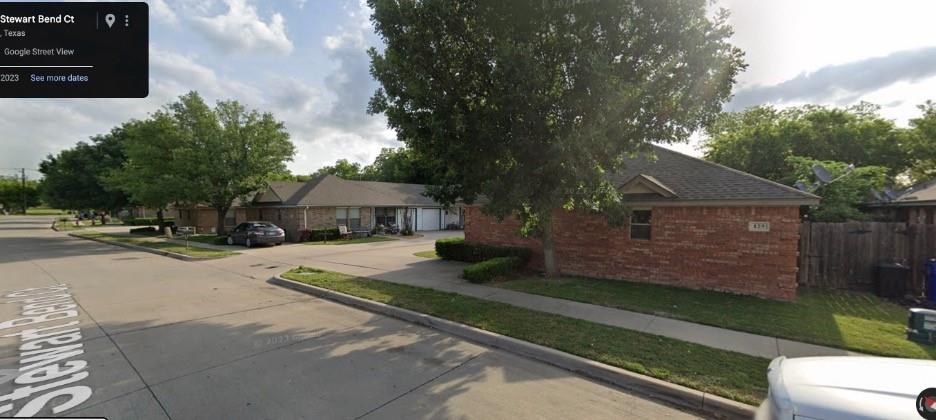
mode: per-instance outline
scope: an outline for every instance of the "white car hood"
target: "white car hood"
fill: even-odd
[[[774,360],[768,375],[772,400],[776,404],[792,408],[792,414],[817,419],[910,419],[919,418],[915,408],[915,399],[925,388],[936,387],[936,361],[870,357],[809,357],[792,359],[780,358]]]

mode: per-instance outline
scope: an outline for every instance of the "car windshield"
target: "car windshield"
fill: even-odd
[[[272,228],[276,228],[278,227],[274,225],[269,223],[255,223],[251,225],[251,228],[267,229]]]

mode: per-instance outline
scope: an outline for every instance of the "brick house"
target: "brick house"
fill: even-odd
[[[554,231],[557,266],[563,274],[658,283],[690,288],[717,290],[791,301],[796,297],[798,244],[801,206],[818,204],[819,197],[742,172],[675,152],[661,147],[653,147],[652,156],[644,155],[626,160],[626,170],[610,178],[624,194],[633,212],[628,223],[620,227],[610,227],[604,215],[579,211],[555,210]],[[527,246],[534,250],[533,267],[542,268],[542,248],[539,239],[519,237],[519,222],[511,217],[499,223],[494,217],[484,214],[479,206],[469,206],[466,212],[465,237],[468,242],[490,244]]]
[[[446,208],[423,194],[426,185],[346,180],[333,175],[323,175],[304,182],[271,182],[266,189],[256,194],[246,202],[237,201],[226,217],[225,227],[229,229],[244,221],[252,220],[272,222],[285,230],[288,241],[297,241],[301,230],[335,228],[339,225],[345,225],[353,229],[372,229],[378,225],[397,225],[402,227],[408,223],[416,231],[435,231],[464,225],[464,207]],[[217,220],[215,209],[199,206],[176,209],[176,225],[181,226],[195,226],[198,232],[216,232]]]

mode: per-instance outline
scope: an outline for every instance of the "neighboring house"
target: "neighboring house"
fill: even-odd
[[[719,290],[792,301],[796,297],[798,244],[801,206],[818,204],[819,197],[739,171],[688,156],[660,147],[652,147],[655,159],[645,156],[627,159],[624,172],[610,178],[620,188],[633,211],[629,222],[619,227],[610,227],[605,216],[590,212],[556,210],[554,224],[556,262],[562,274],[651,282],[690,288]],[[518,220],[510,217],[499,224],[494,217],[484,214],[478,205],[467,208],[465,235],[467,242],[503,245],[523,245],[534,249],[533,266],[542,267],[541,243],[538,239],[518,237]]]
[[[884,200],[868,203],[866,206],[875,221],[898,222],[913,224],[936,224],[936,179],[915,185],[907,190],[890,200]]]
[[[437,231],[453,226],[464,226],[464,215],[463,206],[447,209],[432,199],[423,195],[425,185],[346,180],[333,175],[323,175],[304,182],[271,182],[268,188],[256,194],[246,203],[237,203],[228,213],[224,226],[229,228],[247,220],[258,220],[269,221],[283,228],[287,235],[287,240],[296,241],[301,230],[334,228],[341,224],[356,230],[364,229],[369,230],[379,225],[411,226],[415,231]],[[216,210],[206,207],[177,209],[177,226],[195,226],[199,232],[215,232],[217,224]]]

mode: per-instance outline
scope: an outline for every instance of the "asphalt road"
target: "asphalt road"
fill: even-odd
[[[387,264],[427,243],[411,242],[388,245],[383,254],[374,247],[283,247],[212,262],[191,263],[68,237],[48,230],[51,217],[0,217],[0,417],[22,414],[41,416],[102,416],[111,419],[267,418],[271,419],[312,418],[464,418],[505,419],[528,418],[648,419],[692,417],[664,404],[636,396],[550,366],[424,328],[269,285],[264,280],[310,252],[319,253],[318,258],[351,267],[363,258],[383,259]]]

